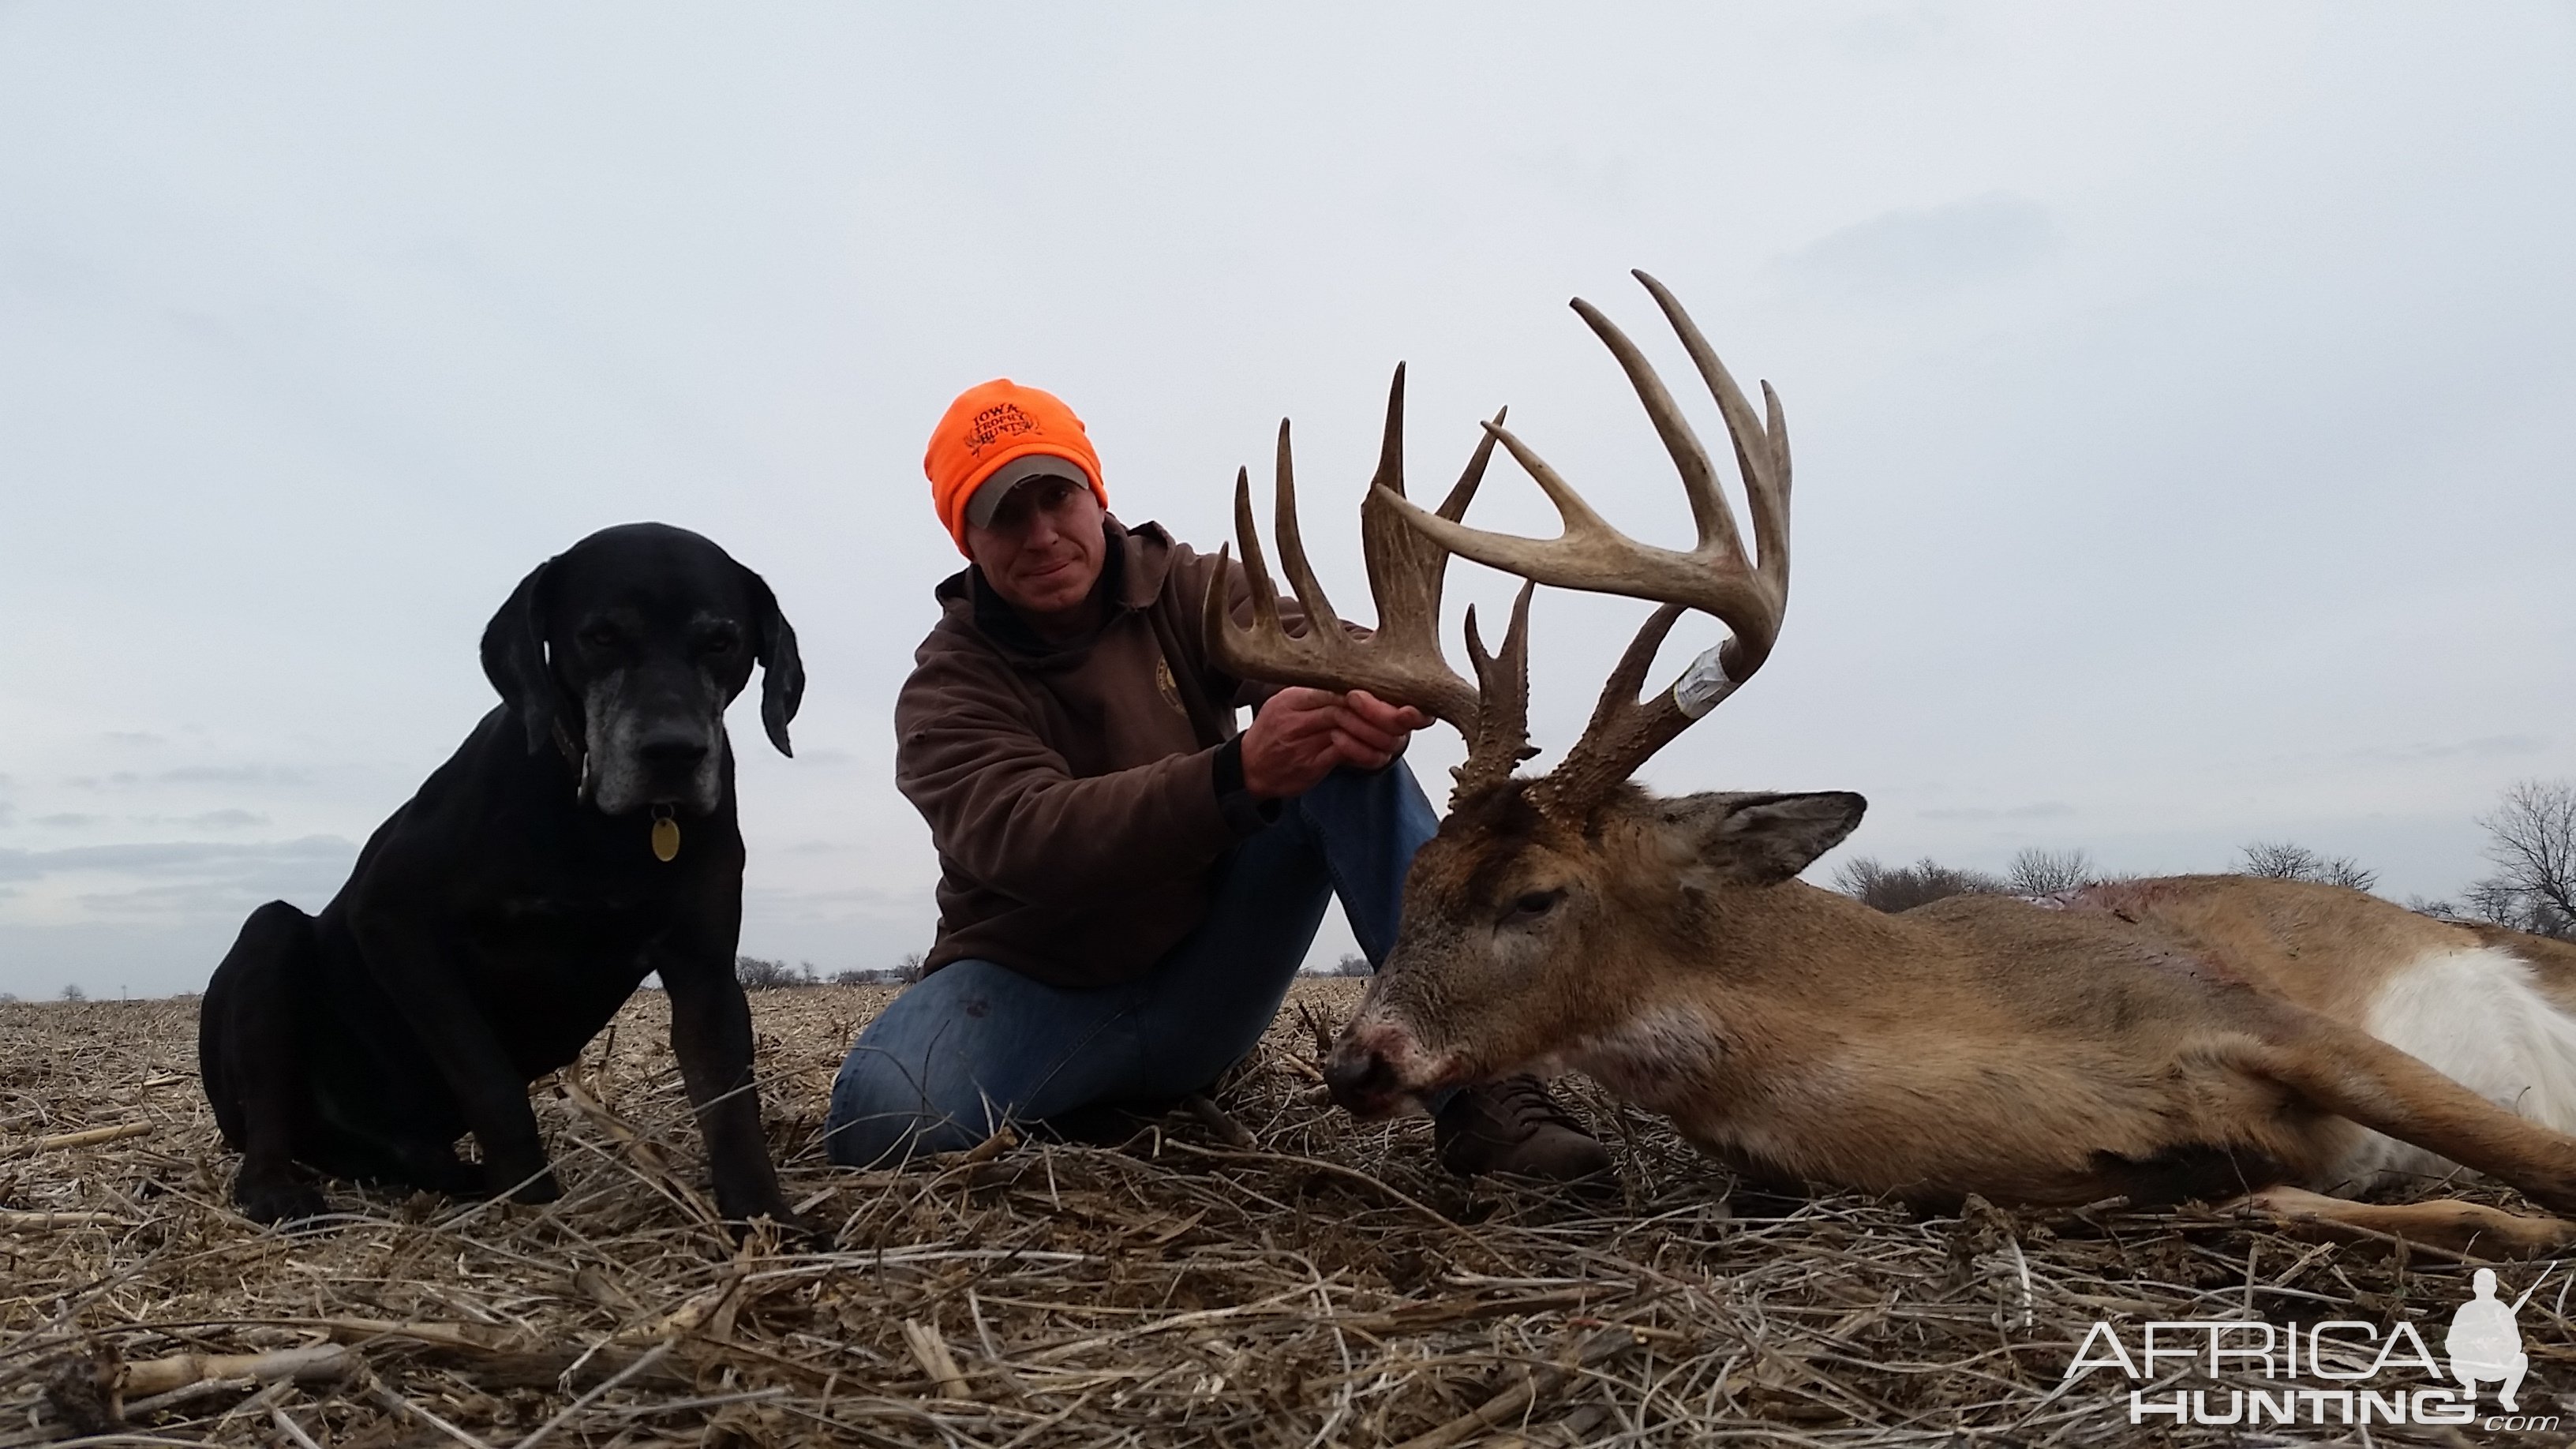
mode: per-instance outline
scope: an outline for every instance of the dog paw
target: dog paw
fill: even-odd
[[[741,1243],[766,1227],[782,1246],[812,1250],[827,1249],[833,1245],[830,1234],[810,1221],[795,1214],[782,1201],[772,1206],[753,1207],[747,1211],[725,1210],[725,1226],[736,1243]]]
[[[284,1180],[245,1177],[236,1182],[234,1197],[237,1208],[247,1219],[267,1225],[286,1225],[318,1217],[326,1211],[325,1200],[316,1188],[288,1177]]]
[[[562,1189],[551,1169],[545,1169],[530,1176],[524,1173],[512,1175],[508,1183],[499,1185],[512,1188],[509,1194],[512,1201],[529,1205],[551,1203],[563,1197]]]

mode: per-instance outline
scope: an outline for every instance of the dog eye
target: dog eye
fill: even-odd
[[[702,647],[706,653],[717,655],[730,654],[737,646],[738,641],[732,634],[717,634],[707,638]]]
[[[609,648],[617,644],[619,637],[614,627],[606,625],[594,625],[582,631],[580,638],[583,643],[598,648]]]
[[[1518,897],[1503,919],[1503,924],[1524,924],[1547,914],[1565,897],[1564,889],[1526,892]]]

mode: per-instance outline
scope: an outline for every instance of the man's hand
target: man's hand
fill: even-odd
[[[1284,799],[1310,789],[1336,768],[1346,765],[1363,770],[1382,769],[1403,750],[1412,731],[1430,725],[1430,717],[1416,708],[1385,703],[1365,691],[1338,692],[1294,686],[1280,691],[1264,704],[1243,737],[1242,754],[1246,791],[1260,800]]]

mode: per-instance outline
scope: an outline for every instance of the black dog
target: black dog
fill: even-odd
[[[749,1006],[734,973],[744,861],[723,712],[761,663],[763,725],[783,755],[804,682],[793,632],[764,581],[703,536],[655,523],[599,531],[527,575],[484,632],[483,669],[505,701],[368,841],[348,882],[317,918],[280,900],[254,911],[206,990],[200,1021],[201,1075],[226,1145],[245,1154],[234,1196],[244,1214],[268,1222],[315,1216],[323,1201],[289,1164],[297,1161],[335,1176],[540,1203],[558,1196],[526,1090],[530,1079],[570,1063],[651,971],[668,989],[673,1047],[707,1144],[719,1208],[728,1218],[791,1221],[766,1150],[753,1074]],[[454,1151],[468,1129],[482,1149],[479,1172]]]

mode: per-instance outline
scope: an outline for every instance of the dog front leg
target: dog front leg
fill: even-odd
[[[706,1145],[719,1209],[727,1220],[741,1222],[764,1214],[784,1228],[802,1227],[783,1199],[767,1147],[754,1068],[754,1044],[747,998],[731,970],[729,952],[720,957],[665,960],[658,966],[671,1007],[671,1042]]]
[[[561,1196],[540,1136],[524,1080],[473,1001],[453,963],[465,948],[443,934],[408,920],[374,919],[355,922],[362,956],[371,975],[394,1002],[437,1067],[482,1150],[486,1190],[528,1203],[550,1202]]]

